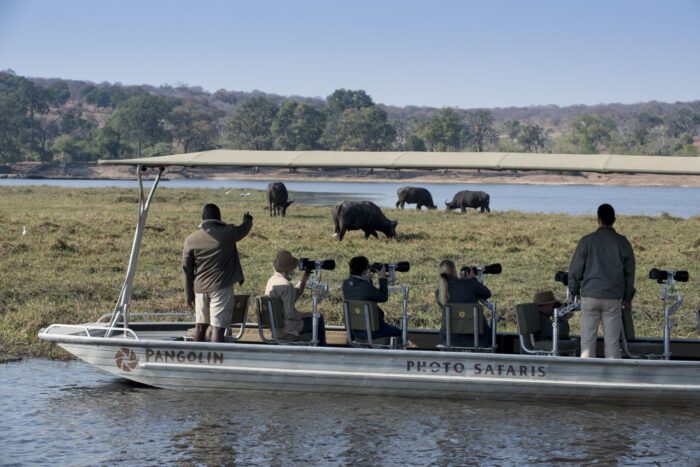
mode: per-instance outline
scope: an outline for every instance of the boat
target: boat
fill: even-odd
[[[700,158],[600,155],[571,155],[496,153],[373,153],[310,151],[213,151],[135,159],[99,161],[103,164],[135,166],[139,185],[139,214],[124,282],[113,312],[93,323],[51,325],[39,331],[39,338],[56,344],[83,361],[116,376],[159,388],[205,390],[258,390],[391,395],[414,397],[475,398],[506,400],[598,401],[640,404],[697,405],[700,401],[700,339],[672,339],[670,317],[683,303],[675,288],[676,282],[689,279],[679,271],[658,271],[664,302],[665,325],[662,339],[623,339],[626,359],[584,359],[568,357],[555,343],[550,350],[529,348],[526,333],[496,332],[497,309],[489,302],[483,304],[491,311],[493,333],[490,345],[464,348],[445,346],[436,330],[410,328],[407,316],[408,287],[393,285],[404,297],[403,342],[412,341],[413,347],[391,345],[370,347],[348,339],[350,317],[345,309],[345,326],[327,326],[328,346],[302,345],[298,342],[281,342],[274,334],[273,312],[268,316],[258,302],[257,322],[241,321],[236,335],[231,334],[225,343],[194,342],[187,333],[194,325],[190,313],[130,313],[132,289],[146,220],[161,176],[171,167],[278,167],[299,168],[338,167],[400,169],[464,169],[573,171],[700,175]],[[319,260],[312,280],[313,311],[328,292],[328,285],[322,282]],[[577,304],[570,296],[565,306],[554,311],[559,314],[575,311]],[[156,173],[147,195],[142,176],[150,169]]]

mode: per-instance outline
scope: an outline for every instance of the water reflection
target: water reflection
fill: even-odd
[[[100,464],[288,464],[295,463],[332,465],[398,464],[419,465],[521,464],[565,462],[580,464],[642,463],[684,465],[696,465],[699,450],[700,408],[623,407],[599,404],[576,405],[359,396],[250,392],[190,392],[153,389],[101,374],[86,364],[32,360],[23,363],[0,365],[0,392],[8,410],[0,420],[0,450],[4,463],[93,465]]]

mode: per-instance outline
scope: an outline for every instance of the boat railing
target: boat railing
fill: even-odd
[[[178,312],[144,312],[130,313],[130,319],[157,318],[181,318],[185,319],[194,320],[194,313],[187,311],[182,311]],[[112,313],[105,313],[99,317],[97,321],[98,323],[109,322],[112,316]],[[121,319],[118,323],[122,323]]]
[[[109,327],[107,326],[81,324],[83,325],[52,324],[44,330],[44,335],[67,335],[65,334],[73,335],[77,333],[83,333],[86,337],[115,338],[124,338],[136,340],[139,340],[138,336],[133,330],[126,328],[117,328],[112,330],[111,334],[108,335]]]

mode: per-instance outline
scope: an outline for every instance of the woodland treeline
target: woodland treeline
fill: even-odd
[[[92,161],[97,159],[149,156],[223,148],[238,149],[404,151],[488,151],[639,154],[697,156],[700,143],[700,101],[671,103],[651,102],[630,105],[612,104],[589,106],[538,106],[519,108],[474,109],[385,106],[377,103],[363,90],[338,89],[325,98],[287,97],[255,91],[251,93],[222,90],[211,93],[194,86],[137,86],[58,79],[26,78],[6,69],[0,73],[0,165],[23,161],[60,162]]]

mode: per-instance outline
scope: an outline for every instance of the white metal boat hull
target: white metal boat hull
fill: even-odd
[[[302,347],[247,344],[221,344],[40,334],[41,339],[53,341],[77,357],[109,373],[152,386],[171,389],[216,390],[268,390],[460,398],[589,400],[644,404],[662,404],[697,405],[700,401],[700,362],[685,361],[614,360],[498,354],[484,354],[456,352]]]

